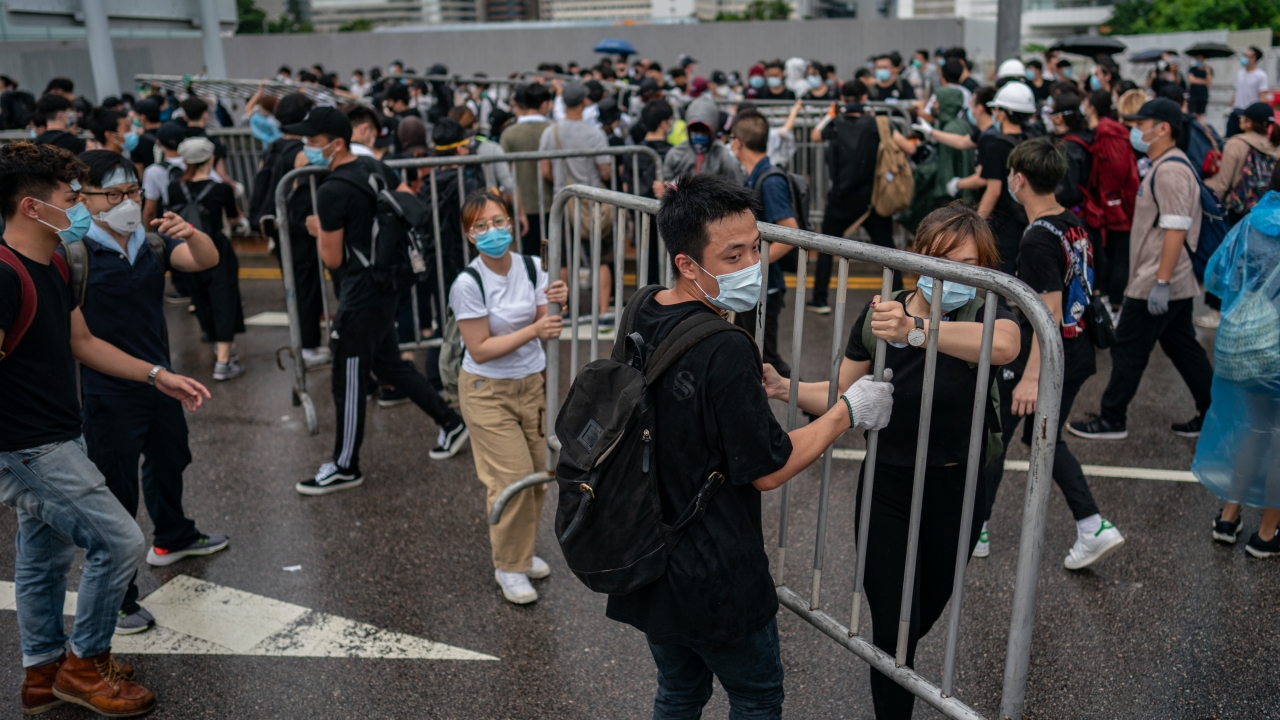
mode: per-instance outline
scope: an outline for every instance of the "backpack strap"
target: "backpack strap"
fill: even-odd
[[[22,262],[7,245],[0,244],[0,262],[14,269],[20,281],[20,299],[17,315],[5,334],[3,341],[0,345],[0,361],[9,356],[21,341],[33,321],[38,305],[38,299],[33,281]]]
[[[1173,156],[1159,162],[1152,164],[1148,177],[1150,178],[1149,184],[1152,201],[1156,207],[1156,213],[1153,219],[1152,227],[1157,229],[1160,216],[1160,209],[1155,193],[1155,175],[1159,166],[1171,161],[1180,163],[1191,169],[1196,180],[1198,193],[1201,182],[1199,173],[1189,161],[1181,157]],[[1184,235],[1183,245],[1189,259],[1193,259],[1194,255]],[[1205,211],[1202,205],[1202,213]]]
[[[162,267],[166,265],[165,261],[166,245],[164,241],[158,234],[151,232],[146,232],[144,238],[145,244],[154,257],[159,261]]]
[[[1078,278],[1085,292],[1086,297],[1092,297],[1092,289],[1088,281],[1084,259],[1074,249],[1066,239],[1064,234],[1055,226],[1043,219],[1037,219],[1029,227],[1040,227],[1048,230],[1059,239],[1068,260],[1068,266],[1067,275],[1064,279],[1064,285],[1069,283],[1074,278]]]
[[[716,314],[699,312],[679,323],[655,349],[645,368],[646,381],[651,385],[684,354],[704,339],[721,332],[732,331],[740,332],[749,339],[755,352],[757,364],[761,363],[759,351],[750,333],[720,317]]]
[[[521,254],[521,255],[528,277],[536,292],[537,279],[536,281],[536,268],[533,260],[528,254]]]
[[[473,268],[469,266],[463,268],[462,272],[473,278],[478,286],[482,296],[482,302],[487,303],[484,286],[479,273]]]
[[[65,256],[66,276],[67,283],[72,291],[73,300],[77,307],[83,307],[87,293],[87,283],[89,259],[89,254],[84,242],[69,243],[64,241],[61,245],[62,255],[54,254],[61,258]]]

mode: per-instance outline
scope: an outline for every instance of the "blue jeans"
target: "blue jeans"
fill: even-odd
[[[16,603],[24,667],[40,666],[61,657],[67,642],[63,620],[67,575],[78,546],[86,551],[70,648],[80,657],[92,657],[109,650],[119,608],[128,584],[143,557],[145,546],[141,529],[107,488],[104,477],[86,455],[83,438],[0,454],[0,502],[17,510],[18,524],[15,571]]]
[[[712,674],[716,676],[727,693],[730,704],[729,720],[767,719],[772,720],[780,719],[784,693],[776,616],[767,625],[739,640],[725,645],[661,645],[649,643],[658,671],[658,688],[654,703],[653,720],[696,720],[712,694]]]

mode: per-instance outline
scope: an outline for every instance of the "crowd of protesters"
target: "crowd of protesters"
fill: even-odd
[[[38,100],[1,75],[0,124],[30,136],[0,148],[0,339],[0,465],[0,496],[19,513],[17,593],[28,714],[68,701],[114,717],[149,712],[156,700],[110,652],[110,636],[152,627],[133,580],[144,546],[134,518],[141,496],[157,529],[145,561],[157,566],[227,548],[227,536],[200,532],[182,509],[182,472],[191,459],[181,404],[194,412],[208,390],[171,370],[163,303],[187,305],[213,349],[212,380],[242,376],[234,337],[245,330],[233,236],[262,230],[274,244],[288,228],[305,366],[331,365],[336,428],[333,456],[295,489],[312,497],[360,486],[367,396],[385,408],[413,401],[439,426],[431,459],[450,459],[468,443],[490,507],[506,487],[541,468],[545,439],[544,344],[559,338],[575,277],[549,277],[542,263],[552,197],[569,183],[621,190],[662,201],[648,240],[667,244],[669,268],[650,250],[646,277],[674,276],[670,290],[648,295],[632,323],[650,352],[681,320],[714,311],[752,334],[763,313],[764,342],[754,357],[743,334],[723,333],[678,362],[698,383],[658,399],[659,412],[687,431],[656,440],[665,515],[687,505],[708,469],[728,473],[728,485],[670,560],[678,568],[650,587],[610,599],[608,616],[646,632],[660,675],[654,717],[696,716],[718,676],[736,709],[778,718],[782,702],[775,595],[761,541],[759,494],[784,484],[849,427],[881,430],[866,584],[876,646],[891,654],[896,646],[929,308],[937,291],[947,323],[938,328],[942,406],[928,449],[917,582],[907,658],[950,600],[980,338],[982,300],[971,286],[895,275],[893,295],[873,298],[850,328],[834,411],[824,383],[798,383],[798,404],[814,422],[787,435],[763,408],[793,391],[776,337],[796,248],[771,242],[762,274],[755,220],[895,247],[895,224],[916,234],[907,250],[1014,274],[1038,293],[1060,327],[1065,373],[1053,472],[1078,529],[1063,566],[1090,568],[1123,546],[1124,536],[1101,512],[1062,431],[1093,441],[1128,437],[1128,411],[1157,341],[1188,387],[1196,414],[1170,431],[1200,440],[1194,471],[1227,504],[1212,524],[1215,541],[1237,542],[1243,504],[1266,509],[1245,549],[1256,557],[1280,556],[1280,405],[1276,163],[1280,137],[1257,47],[1243,52],[1225,141],[1204,117],[1213,74],[1198,56],[1184,76],[1176,54],[1166,54],[1141,84],[1125,78],[1109,55],[1077,68],[1054,50],[980,73],[961,47],[873,56],[849,77],[820,60],[762,60],[744,71],[697,73],[697,61],[606,60],[593,67],[545,65],[521,84],[451,83],[442,64],[418,76],[400,60],[342,79],[318,65],[274,77],[297,88],[282,94],[263,84],[241,109],[214,99],[160,91],[87,103],[66,78],[54,78]],[[994,390],[969,550],[976,559],[992,552],[991,510],[1020,418],[1036,413],[1041,364],[1038,339],[1024,313],[1001,300],[991,354]],[[495,579],[507,601],[531,603],[551,567],[534,552],[545,488],[519,493],[490,532]],[[403,282],[385,279],[372,264],[381,195],[432,208],[421,232],[439,255]],[[227,150],[206,128],[244,123],[263,146],[251,196],[227,171]],[[799,139],[824,147],[826,210],[808,218],[805,191],[789,173]],[[393,171],[385,160],[575,150],[582,157]],[[901,156],[912,170],[911,204],[886,213],[872,201],[884,156]],[[79,615],[68,639],[58,606],[74,547],[87,548]],[[1098,414],[1070,423],[1067,415],[1103,351],[1112,366]],[[910,718],[914,696],[872,669],[877,718]],[[599,324],[607,330],[620,321],[611,292],[624,258],[597,256]],[[819,253],[806,311],[828,315],[833,259]],[[306,166],[326,170],[314,195],[304,180],[287,189],[287,216],[275,217],[275,188],[287,173]],[[338,302],[328,338],[321,336],[323,268],[332,274]],[[400,344],[443,335],[420,373]],[[866,378],[882,338],[894,387]],[[606,205],[600,214],[603,248],[627,232]],[[727,613],[703,597],[733,587],[742,613]],[[1212,365],[1195,328],[1217,329]],[[1227,237],[1211,258],[1199,244],[1221,228]],[[655,151],[616,158],[606,149],[630,144]],[[888,104],[911,115],[911,125],[885,122]],[[701,437],[711,420],[742,433]]]

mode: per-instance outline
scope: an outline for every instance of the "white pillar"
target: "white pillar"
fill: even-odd
[[[200,10],[204,57],[207,75],[212,78],[227,78],[227,73],[225,59],[220,32],[220,23],[217,11],[217,0],[200,0]]]
[[[108,20],[103,0],[83,0],[82,7],[88,47],[94,80],[96,99],[99,103],[108,96],[120,96],[120,90]]]

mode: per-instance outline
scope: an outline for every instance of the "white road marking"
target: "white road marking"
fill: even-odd
[[[580,323],[577,327],[578,340],[591,340],[591,330],[590,315],[580,318]],[[605,327],[601,326],[599,331],[601,339],[611,341],[614,339],[614,331],[612,327]],[[573,332],[566,321],[566,325],[562,328],[560,340],[567,341],[573,339]],[[584,320],[586,324],[582,324]]]
[[[1082,470],[1087,476],[1100,477],[1197,483],[1198,481],[1190,471],[1096,465],[1082,465]],[[836,448],[833,454],[833,459],[862,461],[865,457],[866,450],[857,449]],[[1029,462],[1024,460],[1005,460],[1005,471],[1024,472],[1029,471]]]
[[[113,637],[113,650],[120,654],[201,654],[232,655],[497,661],[497,657],[395,632],[274,599],[179,575],[140,601],[156,618],[157,626],[146,633]],[[13,582],[0,582],[0,610],[16,610]],[[78,594],[68,591],[63,613],[74,615]]]
[[[289,322],[287,312],[271,311],[265,311],[249,317],[244,320],[245,326],[280,327],[289,327]]]

